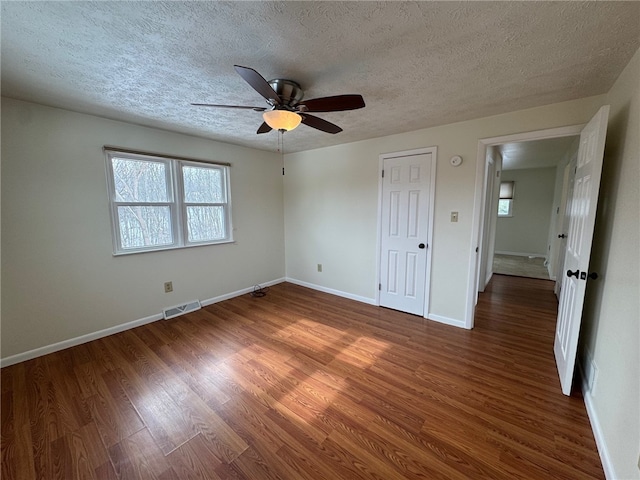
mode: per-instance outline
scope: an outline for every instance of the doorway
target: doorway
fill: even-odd
[[[481,253],[487,256],[487,264],[494,257],[484,277],[485,285],[493,273],[549,280],[555,280],[559,253],[563,246],[560,237],[563,228],[567,185],[565,170],[578,153],[579,136],[566,136],[547,139],[508,143],[492,146],[490,150],[500,163],[498,197],[487,214],[492,217],[485,222],[485,228],[491,232],[483,236],[490,239]],[[484,289],[481,281],[478,289]]]
[[[573,172],[573,182],[569,177],[569,187],[567,191],[567,208],[565,212],[566,221],[563,226],[567,232],[562,231],[561,238],[566,235],[565,260],[562,270],[566,270],[560,294],[554,346],[554,352],[563,393],[569,396],[574,370],[579,332],[587,280],[599,278],[597,272],[589,272],[589,263],[594,227],[609,112],[609,105],[603,105],[585,126],[579,128],[579,146],[575,162],[570,162],[569,175]],[[480,159],[485,158],[487,146],[501,145],[511,140],[519,141],[518,137],[536,136],[524,140],[562,137],[571,134],[567,130],[577,127],[503,137],[502,142],[495,138],[479,141]],[[477,303],[478,291],[479,252],[483,250],[478,246],[476,250],[473,275],[470,280],[473,295],[469,295],[470,299],[475,298],[472,307]],[[483,236],[482,230],[487,222],[487,214],[485,202],[480,202],[482,215],[473,218],[478,222],[474,226],[475,238],[481,243]],[[480,161],[477,170],[476,201],[481,200],[488,180],[483,177],[484,162]],[[469,328],[473,326],[474,311],[470,311]],[[558,130],[566,130],[561,135]]]
[[[477,239],[475,250],[471,253],[468,291],[470,292],[467,302],[465,320],[465,328],[473,328],[473,318],[479,292],[483,291],[492,275],[493,253],[495,249],[495,226],[497,222],[497,214],[501,173],[503,169],[503,154],[498,149],[503,145],[579,136],[584,125],[570,126],[509,135],[484,139],[480,139],[478,146],[478,158],[486,161],[477,161],[476,172],[476,187],[475,204],[480,213],[473,216],[472,232],[473,238]],[[490,189],[492,198],[488,198]]]

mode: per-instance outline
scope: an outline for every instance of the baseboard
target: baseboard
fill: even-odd
[[[429,314],[424,318],[440,323],[461,328],[466,328],[465,323],[463,320],[452,319],[452,318],[442,316],[433,314]]]
[[[203,307],[239,296],[252,292],[256,286],[253,286],[215,297],[201,301],[201,304]],[[281,278],[274,280],[258,284],[262,287],[265,287],[274,285],[285,282],[285,278]]]
[[[497,254],[515,256],[529,257],[542,258],[546,258],[546,254],[534,253],[519,252],[501,251],[496,251],[493,253]]]
[[[160,320],[164,318],[162,314],[157,314],[84,335],[52,344],[0,359],[0,368],[16,364],[25,361],[52,353],[118,333]],[[201,305],[205,306],[252,292],[255,286],[247,288],[201,301]],[[269,286],[284,282],[284,278],[273,280],[259,285],[263,286]]]
[[[588,387],[588,382],[581,362],[577,362],[579,369],[584,402],[590,422],[605,475],[607,480],[612,480],[620,478],[616,474],[604,437],[596,411],[593,402],[593,398]]]
[[[325,287],[288,277],[286,279],[287,282],[306,287],[315,290],[334,295],[353,300],[371,305],[377,306],[378,305],[375,299],[370,298],[356,295],[341,291]]]
[[[0,359],[0,366],[1,368],[19,363],[62,350],[85,343],[134,328],[163,319],[163,314],[157,314],[115,326],[49,345],[41,347],[8,357]]]

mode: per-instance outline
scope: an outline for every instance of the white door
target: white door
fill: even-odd
[[[608,105],[602,107],[581,132],[573,189],[569,201],[567,243],[565,255],[564,277],[561,289],[554,347],[554,352],[563,393],[570,396],[586,285],[589,275],[588,271],[600,182],[609,109]]]
[[[429,231],[431,219],[431,183],[433,153],[419,154],[383,159],[382,199],[381,214],[380,305],[405,312],[423,316],[425,312],[425,303]]]
[[[499,179],[495,160],[488,155],[486,159],[485,177],[486,181],[485,192],[484,211],[482,215],[483,220],[480,265],[477,282],[478,286],[478,292],[483,292],[488,284],[493,273],[492,266],[494,255],[494,242],[490,241],[495,232],[495,221],[497,217],[497,206],[494,201],[496,190],[499,185]],[[476,303],[477,305],[478,296],[476,292]]]
[[[561,214],[558,218],[559,232],[558,236],[559,242],[557,263],[554,274],[556,279],[556,283],[554,289],[555,294],[559,298],[563,282],[566,275],[566,271],[564,267],[567,244],[566,240],[569,227],[570,209],[571,208],[570,199],[573,195],[575,172],[577,169],[577,151],[576,155],[565,168],[563,180],[563,192],[561,200],[560,209]]]

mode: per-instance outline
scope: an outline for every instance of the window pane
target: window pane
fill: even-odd
[[[225,222],[224,207],[220,206],[188,206],[186,210],[187,212],[187,233],[189,242],[200,242],[207,241],[222,240],[226,238],[225,229]]]
[[[121,244],[123,249],[127,249],[156,246],[169,245],[173,244],[173,236],[171,226],[170,207],[166,206],[119,206],[117,210],[119,223]]]
[[[184,190],[185,202],[192,203],[225,203],[221,170],[217,168],[205,167],[184,166],[183,170]]]
[[[498,203],[498,215],[501,216],[506,216],[511,215],[511,204],[512,200],[506,200],[500,199]]]
[[[116,197],[116,201],[121,202],[165,202],[170,201],[167,187],[166,174],[167,164],[163,162],[136,160],[134,159],[112,158],[112,162]]]

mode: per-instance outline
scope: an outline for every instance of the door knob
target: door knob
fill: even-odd
[[[559,234],[558,237],[559,238],[563,239],[567,237],[566,236],[565,234]]]
[[[577,270],[573,272],[571,270],[567,270],[566,274],[568,278],[569,277],[575,276],[577,280],[578,279],[580,271],[578,270]]]
[[[420,243],[418,247],[418,248],[423,249],[425,248],[425,244],[424,243]]]
[[[598,278],[598,274],[595,272],[591,272],[588,276],[588,278],[595,280]]]

